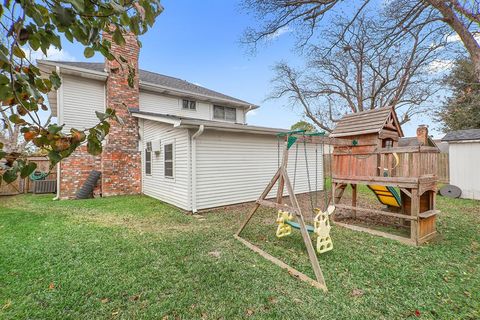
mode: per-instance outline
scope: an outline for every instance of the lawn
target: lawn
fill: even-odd
[[[401,319],[412,318],[431,319],[480,319],[480,202],[438,198],[438,208],[442,211],[438,222],[439,238],[423,247],[412,247],[390,240],[333,226],[334,250],[318,257],[330,291],[326,294],[294,278],[239,243],[232,236],[247,212],[245,207],[208,212],[199,217],[186,215],[174,207],[144,196],[115,197],[90,200],[52,202],[50,196],[27,195],[0,199],[0,319],[125,319],[140,318],[169,319],[219,319],[249,318],[256,319]],[[275,238],[275,223],[270,211],[262,211],[243,235],[264,249],[313,277],[299,233],[279,240]]]

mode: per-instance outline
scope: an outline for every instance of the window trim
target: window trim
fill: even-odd
[[[195,100],[185,98],[183,99],[182,100],[182,110],[195,111],[197,111],[197,101]],[[185,107],[185,102],[187,102],[187,107]],[[194,107],[193,109],[192,107],[192,103]]]
[[[145,161],[145,165],[144,170],[146,176],[152,176],[152,151],[152,142],[150,141],[146,143],[144,161]],[[151,160],[147,160],[147,154],[149,155],[150,159]],[[147,172],[147,163],[149,165],[149,169]]]
[[[214,120],[227,121],[225,122],[237,123],[237,108],[233,107],[218,105],[213,105],[213,109],[212,116]],[[222,108],[223,110],[223,118],[217,117],[215,115],[215,108]],[[227,119],[227,109],[233,110],[235,115],[233,120],[231,120]]]
[[[175,143],[173,142],[167,142],[163,144],[163,174],[164,178],[169,179],[175,179]],[[166,164],[167,162],[173,164],[171,165],[172,169],[172,175],[170,176],[166,175]],[[167,160],[166,154],[166,150],[167,146],[171,146],[172,150],[171,151],[171,159]]]

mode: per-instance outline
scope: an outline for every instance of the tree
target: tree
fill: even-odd
[[[116,60],[129,70],[129,84],[133,86],[135,69],[121,56],[114,55],[111,51],[111,43],[102,37],[101,33],[110,33],[115,44],[122,45],[126,42],[122,34],[129,32],[139,35],[145,33],[163,9],[158,0],[149,1],[141,0],[70,0],[46,1],[26,0],[16,1],[6,0],[0,6],[2,37],[0,45],[0,118],[4,134],[2,139],[7,142],[14,141],[20,132],[25,142],[31,143],[48,153],[52,166],[68,156],[83,143],[87,144],[88,151],[93,154],[99,154],[102,150],[102,141],[109,131],[109,120],[121,121],[116,116],[114,110],[107,109],[105,113],[96,113],[100,123],[84,131],[73,129],[68,132],[63,132],[63,126],[48,121],[42,123],[40,113],[50,111],[43,98],[51,91],[59,88],[62,83],[59,76],[55,71],[46,78],[29,58],[27,52],[40,50],[47,56],[47,50],[52,47],[60,50],[64,40],[80,43],[85,47],[84,54],[86,58],[91,58],[97,51],[109,60]],[[0,171],[0,175],[7,183],[15,180],[18,175],[25,177],[35,170],[35,163],[27,164],[21,152],[0,141],[0,160],[4,160],[4,166],[7,170]]]
[[[316,131],[315,126],[308,122],[303,120],[301,120],[291,126],[290,130],[303,130],[307,132],[314,132]]]
[[[305,115],[319,127],[330,132],[338,119],[344,114],[360,112],[365,110],[388,106],[401,110],[401,124],[409,121],[413,115],[422,111],[421,107],[437,90],[436,79],[429,71],[430,64],[440,58],[445,41],[435,43],[437,30],[422,25],[411,29],[409,42],[405,41],[401,44],[380,43],[385,31],[384,23],[361,15],[347,28],[349,21],[338,18],[336,27],[324,34],[322,43],[311,47],[307,56],[307,67],[301,72],[284,63],[277,64],[275,68],[274,89],[271,98],[287,97],[302,108]]]
[[[480,82],[477,81],[472,61],[469,59],[460,59],[456,61],[450,74],[445,78],[444,82],[452,91],[452,96],[448,98],[445,102],[435,114],[438,121],[442,122],[442,128],[444,132],[465,129],[480,129]]]
[[[383,1],[380,5],[378,1],[368,0],[358,1],[356,5],[351,1],[331,0],[304,0],[300,1],[282,0],[244,0],[245,9],[255,14],[262,23],[258,29],[252,28],[247,29],[244,40],[248,43],[255,45],[260,41],[275,38],[276,34],[287,28],[297,31],[300,46],[305,45],[315,33],[320,25],[331,27],[336,21],[332,13],[341,13],[342,17],[347,12],[353,12],[343,32],[345,32],[362,13],[369,8],[375,8],[377,14],[382,16],[388,24],[383,41],[391,43],[401,41],[405,37],[409,37],[411,29],[421,26],[430,25],[436,27],[448,27],[445,32],[453,31],[461,42],[469,54],[474,66],[477,78],[480,79],[480,45],[476,38],[480,21],[480,3],[476,1],[438,0],[399,0]]]

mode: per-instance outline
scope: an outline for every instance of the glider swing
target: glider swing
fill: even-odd
[[[278,134],[278,138],[284,138],[285,142],[282,160],[276,173],[256,202],[254,207],[244,222],[235,235],[236,238],[252,250],[263,256],[264,258],[289,271],[289,273],[306,282],[320,289],[327,291],[324,277],[318,262],[317,256],[310,237],[310,232],[317,236],[316,252],[322,253],[333,249],[333,245],[330,235],[330,228],[329,215],[334,212],[334,207],[330,206],[324,211],[316,207],[317,195],[315,192],[315,205],[313,198],[307,156],[307,142],[316,143],[316,177],[318,177],[318,142],[321,143],[323,153],[324,140],[329,138],[323,137],[324,133],[307,133],[303,130],[297,130]],[[276,236],[280,238],[290,235],[293,229],[300,230],[316,279],[314,280],[264,251],[246,240],[240,237],[240,234],[260,206],[264,206],[277,209],[277,227]],[[306,225],[304,216],[295,193],[295,186],[297,171],[298,145],[299,141],[303,142],[305,157],[305,167],[307,174],[308,189],[312,213],[315,213],[314,225],[310,226]],[[294,178],[294,182],[292,186],[287,170],[289,151],[293,145],[296,145]],[[275,201],[266,200],[269,193],[277,183],[278,187]],[[283,198],[284,191],[285,187],[288,194],[291,205],[283,204]],[[328,205],[328,199],[325,192],[325,209]],[[318,191],[318,178],[316,181],[315,191]]]

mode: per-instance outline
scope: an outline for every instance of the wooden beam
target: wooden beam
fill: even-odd
[[[417,218],[409,215],[402,214],[390,212],[379,210],[364,208],[340,204],[336,204],[335,206],[336,208],[354,210],[362,212],[373,213],[388,216],[410,220],[417,220]]]
[[[306,275],[295,269],[291,267],[282,261],[275,257],[269,254],[263,250],[251,243],[237,235],[233,236],[253,251],[259,254],[266,259],[280,267],[286,270],[292,275],[297,278],[313,286],[326,292],[328,291],[327,287],[323,284],[317,281],[312,279]]]
[[[400,188],[401,191],[410,198],[412,197],[412,195],[408,190],[404,188]]]
[[[423,212],[418,215],[419,217],[423,219],[428,218],[432,216],[436,215],[441,211],[437,210],[430,210]]]
[[[334,221],[334,224],[354,231],[358,231],[368,233],[374,235],[383,237],[401,242],[405,244],[412,245],[416,245],[416,243],[410,239],[405,237],[400,236],[368,228],[349,224],[336,221]]]
[[[292,206],[297,209],[297,220],[300,226],[301,235],[302,235],[312,267],[316,276],[317,281],[326,287],[324,276],[319,264],[317,256],[307,229],[301,209],[295,194],[291,183],[286,170],[282,168],[282,173],[285,183],[285,185],[289,194]]]
[[[372,176],[354,176],[352,179],[352,176],[336,175],[332,175],[332,181],[334,182],[348,184],[373,184],[387,186],[393,186],[403,188],[418,188],[418,178],[412,177],[394,177]]]
[[[294,208],[288,205],[271,201],[265,200],[257,200],[256,203],[261,205],[279,210],[282,210],[294,213],[296,213],[297,210]]]

